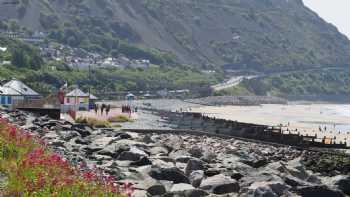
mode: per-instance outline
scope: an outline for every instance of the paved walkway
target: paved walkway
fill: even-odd
[[[99,110],[97,114],[96,114],[94,110],[86,111],[81,111],[77,112],[77,116],[75,117],[93,118],[100,120],[108,120],[108,118],[113,117],[120,115],[124,115],[128,116],[130,114],[124,113],[122,113],[121,108],[112,108],[108,115],[107,116],[105,110],[101,116],[101,111]],[[131,116],[132,119],[137,119],[137,114],[135,113],[134,112]]]

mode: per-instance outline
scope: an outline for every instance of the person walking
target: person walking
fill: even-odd
[[[102,104],[101,109],[101,116],[103,116],[103,113],[106,106],[104,105],[106,104]]]
[[[99,108],[98,104],[94,104],[94,109],[96,116],[98,113],[98,108]]]
[[[110,111],[110,109],[111,107],[109,103],[106,108],[106,113],[107,117]]]

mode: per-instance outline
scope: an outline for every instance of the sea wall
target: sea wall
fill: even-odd
[[[192,130],[203,131],[209,133],[221,134],[226,135],[243,138],[263,141],[302,147],[313,147],[336,148],[347,148],[347,143],[337,143],[332,139],[319,138],[315,135],[316,136],[304,136],[297,132],[288,131],[284,130],[280,127],[275,127],[267,125],[263,125],[253,124],[221,119],[214,118],[205,116],[200,113],[192,113],[186,112],[182,113],[156,110],[154,112],[159,114],[161,116],[171,125],[173,125],[173,129],[178,129],[185,130],[183,129]]]
[[[186,100],[186,102],[188,102],[198,104],[211,106],[230,105],[241,105],[239,106],[246,105],[251,105],[272,104],[287,104],[287,100],[278,97],[264,96],[213,96],[209,97]]]

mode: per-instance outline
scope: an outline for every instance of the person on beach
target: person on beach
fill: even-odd
[[[94,104],[94,109],[96,116],[98,113],[98,108],[99,108],[98,104]]]
[[[108,104],[106,108],[106,113],[107,117],[110,111],[110,107],[111,108],[109,104]]]
[[[106,106],[104,105],[106,104],[102,104],[101,109],[101,116],[103,116],[103,113]]]

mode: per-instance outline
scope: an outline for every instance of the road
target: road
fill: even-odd
[[[228,80],[222,83],[215,85],[211,86],[214,91],[218,91],[226,89],[232,87],[236,86],[241,83],[244,79],[252,79],[258,77],[257,75],[246,75],[244,76],[234,76],[232,77]]]
[[[318,68],[312,67],[310,68],[306,68],[302,70],[297,69],[299,70],[282,71],[269,73],[254,75],[248,75],[234,76],[222,83],[215,85],[211,86],[214,91],[219,91],[232,87],[239,85],[244,79],[252,79],[260,77],[268,77],[282,75],[291,74],[301,72],[321,71],[333,70],[337,70],[337,69],[341,70],[345,68],[339,67],[324,67]]]

